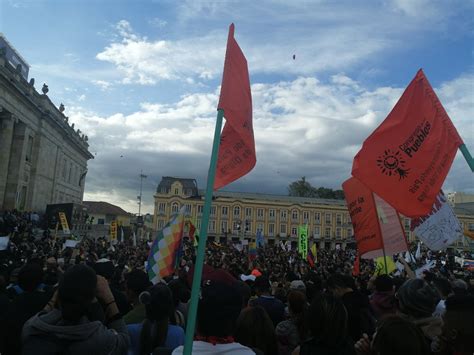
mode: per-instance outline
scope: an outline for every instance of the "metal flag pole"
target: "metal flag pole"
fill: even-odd
[[[193,278],[192,289],[189,311],[188,312],[188,319],[185,336],[184,355],[191,355],[195,328],[198,303],[199,290],[201,284],[205,250],[207,238],[207,231],[212,199],[217,162],[219,147],[221,130],[224,113],[223,109],[218,109],[211,158],[208,174],[203,215],[199,236],[199,240]]]
[[[465,144],[463,144],[459,146],[459,150],[461,151],[472,172],[474,172],[474,160],[470,153]]]

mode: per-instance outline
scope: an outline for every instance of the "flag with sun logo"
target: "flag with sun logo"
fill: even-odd
[[[427,215],[431,210],[450,168],[458,148],[464,143],[424,74],[421,68],[387,117],[375,131],[364,141],[362,149],[356,155],[353,162],[352,175],[365,185],[398,211],[408,217],[421,217]]]

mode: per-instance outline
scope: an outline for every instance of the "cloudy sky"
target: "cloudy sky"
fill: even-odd
[[[251,77],[257,157],[257,165],[251,173],[225,188],[232,191],[263,192],[285,194],[288,183],[304,175],[314,185],[339,189],[343,181],[350,176],[352,159],[364,140],[386,116],[419,68],[423,69],[470,150],[474,153],[474,109],[473,26],[474,2],[470,0],[291,1],[155,0],[0,0],[0,30],[31,65],[30,77],[35,77],[38,91],[44,81],[50,88],[49,97],[58,105],[64,102],[69,120],[89,136],[90,149],[96,158],[89,162],[85,199],[108,201],[119,205],[131,212],[136,212],[140,170],[149,177],[144,180],[144,212],[152,212],[153,194],[162,175],[196,178],[201,189],[205,186],[211,148],[228,28],[232,21],[236,27],[235,36],[247,58]],[[464,191],[474,193],[473,177],[459,152],[444,186],[447,191]]]

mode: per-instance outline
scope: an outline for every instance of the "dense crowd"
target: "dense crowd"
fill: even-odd
[[[355,249],[318,251],[314,268],[294,250],[289,250],[279,245],[268,245],[259,249],[255,258],[249,258],[248,248],[210,242],[207,247],[192,354],[382,354],[472,354],[474,350],[474,274],[451,262],[445,253],[424,252],[417,264],[398,258],[404,268],[391,275],[377,275],[372,261],[361,260],[359,272],[354,276]],[[113,245],[105,238],[83,240],[73,248],[65,247],[64,240],[47,230],[39,230],[40,218],[34,213],[4,212],[0,217],[0,235],[10,235],[9,248],[0,251],[0,354],[182,354],[187,318],[187,309],[193,277],[195,250],[191,242],[185,242],[176,264],[176,272],[155,285],[151,284],[144,268],[150,246],[148,241],[139,241],[135,247],[130,241]],[[418,275],[413,271],[426,263],[425,258],[435,260],[431,268]]]

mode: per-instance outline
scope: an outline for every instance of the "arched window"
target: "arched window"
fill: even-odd
[[[177,202],[173,202],[175,203],[172,203],[172,213],[178,213],[179,209],[179,204]]]
[[[240,217],[240,208],[239,206],[235,206],[234,209],[234,214],[233,212],[234,217]]]

